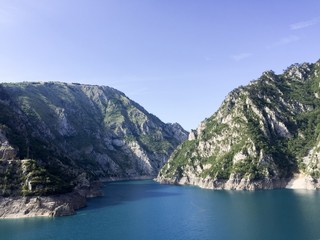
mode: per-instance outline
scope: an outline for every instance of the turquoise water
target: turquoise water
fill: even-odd
[[[270,190],[252,192],[203,190],[195,187],[185,187],[162,185],[149,180],[108,183],[104,189],[106,196],[89,200],[88,207],[80,211],[75,216],[55,218],[37,218],[0,221],[0,240],[22,240],[26,239],[35,240],[57,239],[62,240],[102,239],[111,240],[145,240],[189,240],[193,239],[198,240],[234,240],[238,239],[249,240],[275,240],[279,239],[316,240],[320,239],[320,192],[316,191]]]

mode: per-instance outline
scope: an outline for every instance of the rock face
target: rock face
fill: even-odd
[[[74,214],[77,209],[85,207],[86,203],[86,197],[81,195],[77,193],[69,193],[67,194],[50,196],[34,197],[24,196],[26,197],[8,197],[6,198],[0,197],[0,218],[19,218],[23,217],[46,216],[65,216]]]
[[[251,82],[248,86],[236,88],[228,95],[217,112],[200,124],[197,130],[192,130],[187,141],[177,148],[158,175],[157,180],[164,183],[189,184],[211,189],[248,189],[246,190],[291,187],[297,186],[291,180],[298,175],[303,177],[301,186],[307,186],[304,188],[320,188],[320,98],[320,60],[314,64],[295,64],[289,67],[283,74],[277,75],[272,71],[264,72],[258,80]]]
[[[9,197],[28,196],[45,196],[70,192],[74,190],[80,192],[89,188],[92,181],[117,178],[128,179],[145,176],[154,177],[176,147],[187,138],[188,133],[178,124],[166,124],[120,92],[110,87],[60,83],[53,82],[43,83],[34,83],[0,84],[0,196]],[[75,207],[66,201],[64,205],[58,204],[55,209],[49,208],[53,215],[72,211]]]

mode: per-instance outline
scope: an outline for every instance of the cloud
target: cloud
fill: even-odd
[[[294,36],[291,36],[285,37],[281,39],[277,42],[276,41],[276,45],[286,45],[300,40],[300,37],[296,36],[292,35]]]
[[[302,29],[313,26],[314,25],[318,24],[320,19],[318,18],[317,18],[310,20],[306,21],[298,22],[290,25],[290,29],[293,30],[297,30]]]
[[[300,40],[300,37],[293,35],[289,36],[288,36],[280,39],[269,46],[267,46],[268,49],[276,47],[283,46],[290,44],[294,42],[296,42]]]
[[[252,56],[254,54],[248,53],[242,53],[238,54],[231,56],[232,59],[236,61],[240,61],[248,58]]]

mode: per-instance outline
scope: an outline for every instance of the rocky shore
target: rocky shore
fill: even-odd
[[[237,179],[231,178],[227,180],[212,180],[214,179],[195,177],[191,178],[187,177],[183,177],[180,179],[174,179],[170,178],[158,177],[154,180],[162,184],[188,185],[197,186],[204,189],[221,190],[247,190],[270,189],[286,188],[291,189],[302,189],[315,190],[320,188],[320,184],[310,177],[306,176],[302,174],[297,174],[291,179],[271,179],[251,180],[243,178],[241,179]]]
[[[0,196],[0,218],[5,219],[37,217],[46,217],[67,216],[76,214],[76,210],[86,207],[86,202],[87,198],[99,197],[103,195],[101,188],[103,183],[118,181],[137,180],[142,180],[153,179],[155,176],[137,176],[135,177],[115,177],[102,179],[98,182],[89,183],[82,180],[82,184],[76,187],[74,191],[70,193],[48,196],[20,196],[4,197]]]
[[[66,216],[76,214],[76,210],[86,207],[86,199],[88,198],[97,197],[102,195],[101,187],[101,183],[94,183],[96,184],[92,187],[77,189],[73,192],[64,194],[48,196],[26,196],[4,197],[0,197],[0,218],[15,218],[38,217],[45,217]]]
[[[72,193],[60,195],[40,197],[0,197],[0,218],[21,218],[25,217],[48,216],[65,216],[75,214],[75,210],[82,208],[86,206],[86,198],[78,193]]]

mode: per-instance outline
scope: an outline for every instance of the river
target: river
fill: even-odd
[[[51,218],[40,217],[36,218],[5,220],[0,220],[0,240],[49,240],[53,239],[62,240],[140,240],[232,240],[240,239],[247,240],[320,240],[320,192],[309,190],[289,190],[285,189],[273,190],[245,191],[217,191],[200,189],[196,187],[184,186],[162,185],[150,180],[128,181],[108,183],[104,187],[105,196],[88,200],[88,207],[80,210],[75,216]]]

